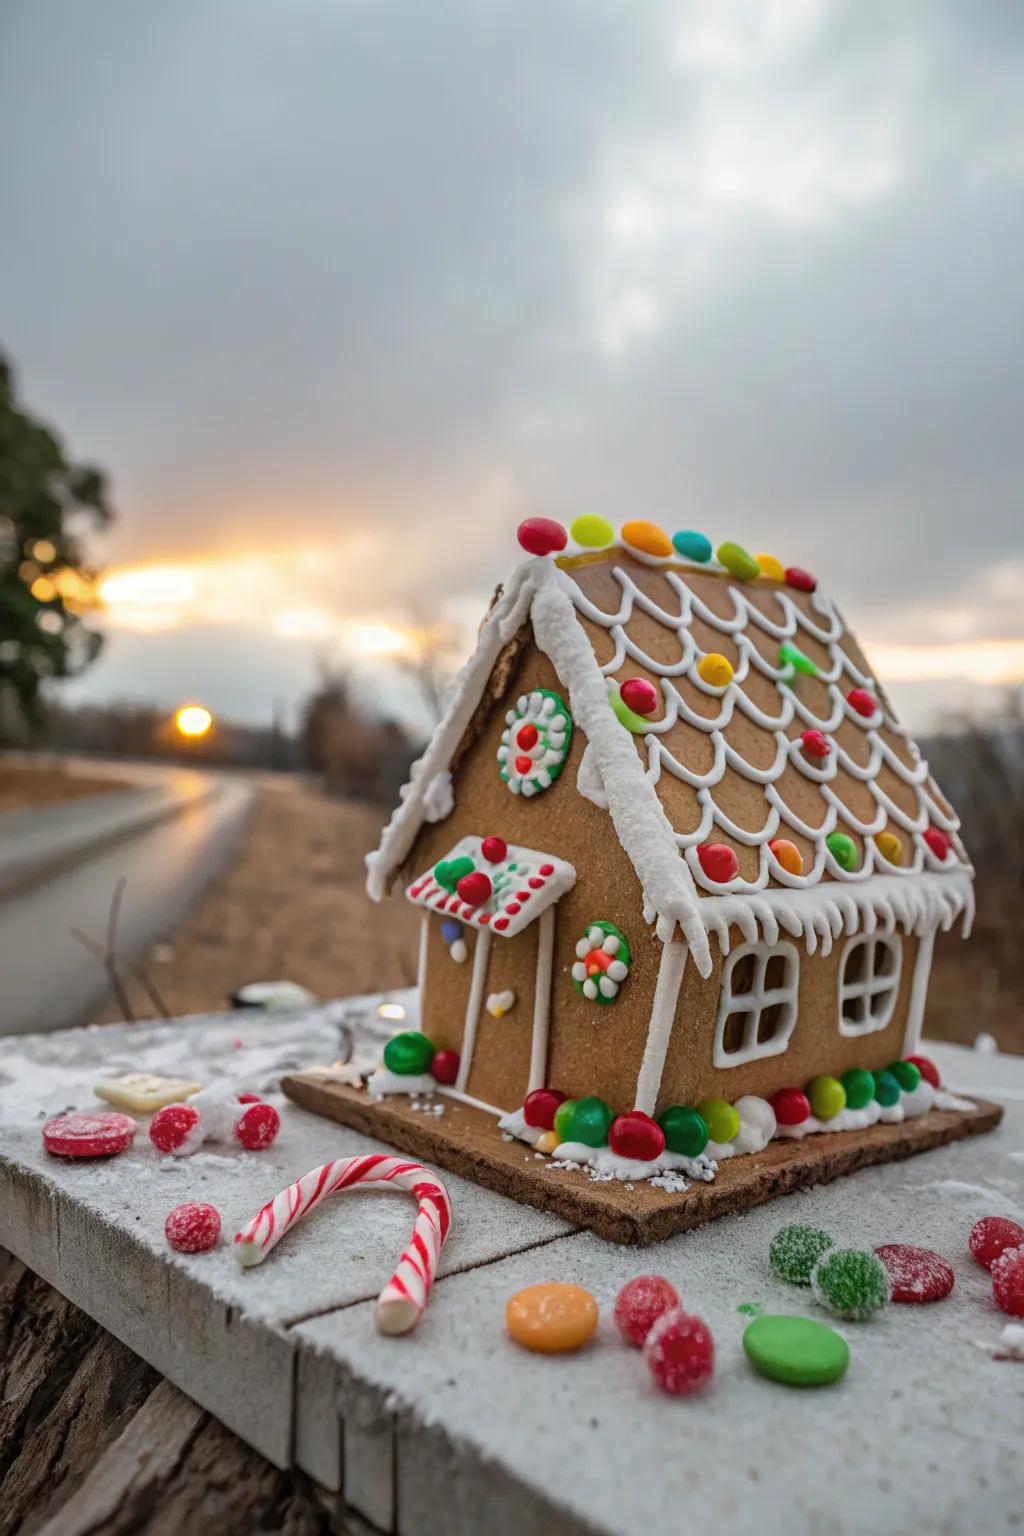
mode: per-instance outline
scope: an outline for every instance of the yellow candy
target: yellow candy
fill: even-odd
[[[762,553],[755,556],[762,576],[768,579],[783,582],[785,578],[785,570],[780,561],[771,555]]]
[[[511,1338],[524,1347],[540,1353],[556,1353],[578,1349],[593,1335],[598,1323],[598,1306],[593,1296],[581,1287],[569,1283],[549,1282],[534,1285],[515,1294],[506,1302],[506,1327]]]
[[[667,557],[673,553],[673,546],[667,534],[656,525],[648,521],[636,520],[625,523],[621,530],[622,541],[633,548],[647,554],[658,557]]]
[[[897,866],[902,864],[902,845],[901,840],[895,833],[884,831],[876,835],[875,841],[880,853],[889,862]]]
[[[726,657],[718,653],[709,653],[702,658],[697,667],[697,671],[702,680],[711,686],[718,687],[724,687],[732,680],[734,673],[733,667]]]
[[[845,1088],[839,1080],[827,1075],[822,1075],[815,1078],[807,1085],[806,1092],[814,1115],[820,1120],[826,1121],[832,1119],[845,1108],[847,1097]]]
[[[733,1106],[720,1098],[708,1097],[698,1103],[697,1110],[707,1126],[710,1139],[720,1144],[732,1141],[740,1130],[740,1118]]]
[[[584,514],[575,518],[569,526],[570,537],[578,544],[588,548],[600,548],[612,543],[615,537],[615,531],[611,522],[602,516],[595,514]]]
[[[548,1154],[552,1153],[559,1144],[560,1139],[554,1131],[544,1131],[535,1144],[537,1150],[543,1153]]]

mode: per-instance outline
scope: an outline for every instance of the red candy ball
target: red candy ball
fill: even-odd
[[[199,1116],[194,1107],[186,1103],[170,1105],[160,1109],[152,1119],[149,1129],[151,1143],[161,1152],[169,1153],[178,1150],[184,1143],[189,1135],[199,1124]]]
[[[801,1090],[794,1088],[786,1088],[776,1092],[769,1101],[774,1112],[777,1123],[784,1126],[801,1124],[811,1116],[811,1108],[808,1098]]]
[[[1009,1218],[996,1216],[981,1218],[971,1230],[968,1240],[969,1249],[977,1263],[989,1270],[1004,1251],[1024,1245],[1024,1227]]]
[[[274,1106],[261,1102],[247,1107],[234,1125],[234,1137],[245,1150],[254,1151],[264,1150],[272,1144],[280,1128],[280,1117]]]
[[[675,1289],[667,1279],[656,1275],[641,1275],[627,1282],[620,1291],[615,1302],[614,1313],[615,1322],[624,1340],[633,1346],[642,1347],[653,1324],[664,1312],[679,1307],[679,1298]]]
[[[500,863],[507,857],[508,847],[504,839],[497,836],[488,836],[482,840],[480,850],[484,859],[491,863]]]
[[[875,698],[868,690],[861,688],[852,688],[846,696],[846,700],[852,709],[865,718],[869,718],[876,712],[877,702]]]
[[[832,745],[827,736],[819,730],[812,729],[803,732],[800,739],[804,750],[807,755],[822,759],[828,757],[832,751]]]
[[[211,1250],[218,1243],[221,1227],[221,1218],[215,1207],[205,1203],[189,1202],[175,1207],[168,1215],[165,1225],[165,1234],[169,1245],[178,1252],[195,1253]]]
[[[116,1112],[74,1113],[57,1116],[46,1123],[41,1130],[45,1149],[52,1154],[72,1158],[106,1157],[118,1154],[130,1148],[138,1126],[130,1116]]]
[[[452,1049],[443,1049],[435,1052],[430,1065],[430,1073],[439,1084],[446,1085],[453,1085],[457,1079],[460,1063],[460,1054]]]
[[[927,1081],[936,1090],[941,1089],[941,1079],[937,1068],[931,1060],[922,1056],[911,1056],[906,1059],[918,1068],[923,1079]]]
[[[613,1120],[608,1132],[608,1145],[615,1154],[624,1158],[653,1161],[665,1151],[666,1139],[663,1130],[651,1117],[641,1111],[631,1111],[618,1116]]]
[[[923,834],[925,842],[932,853],[938,860],[945,861],[949,854],[952,845],[951,840],[947,834],[938,828],[930,828]]]
[[[991,1266],[993,1298],[997,1307],[1009,1316],[1024,1318],[1024,1247],[1007,1248]]]
[[[516,733],[516,745],[526,753],[536,745],[539,735],[536,726],[527,721]]]
[[[711,881],[724,884],[735,878],[739,871],[739,862],[736,853],[725,844],[702,844],[697,849],[699,863],[704,873]]]
[[[809,573],[800,567],[790,567],[785,569],[785,578],[787,585],[795,589],[807,592],[815,591],[817,584],[816,579]]]
[[[458,881],[456,889],[460,899],[471,907],[478,907],[488,900],[492,893],[493,887],[490,877],[481,871],[475,871],[464,876]]]
[[[686,1313],[680,1306],[662,1313],[650,1328],[643,1345],[644,1357],[655,1380],[662,1390],[673,1395],[688,1395],[705,1385],[712,1377],[714,1365],[714,1347],[711,1333],[700,1318]]]
[[[955,1280],[953,1269],[943,1257],[933,1251],[900,1243],[893,1243],[876,1247],[874,1251],[888,1272],[892,1287],[891,1298],[894,1303],[927,1304],[943,1298],[952,1291]]]
[[[540,556],[556,553],[564,549],[567,543],[567,532],[561,525],[549,519],[537,517],[524,520],[519,526],[517,533],[518,542],[527,553]]]
[[[541,1130],[552,1130],[554,1125],[554,1117],[559,1105],[565,1101],[566,1095],[558,1090],[549,1088],[543,1088],[531,1091],[524,1102],[523,1111],[526,1124]]]
[[[658,706],[658,693],[652,682],[642,678],[630,678],[620,686],[620,698],[625,705],[638,715],[645,718],[653,714]]]

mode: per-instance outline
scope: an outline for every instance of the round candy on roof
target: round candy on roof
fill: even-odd
[[[592,548],[600,548],[611,544],[615,537],[615,531],[611,521],[597,514],[584,514],[575,518],[570,525],[569,532],[574,541],[583,547]]]
[[[853,1110],[863,1108],[873,1100],[875,1088],[874,1079],[869,1071],[859,1068],[852,1068],[842,1075],[841,1081],[847,1096],[847,1107]]]
[[[460,1063],[460,1054],[452,1049],[442,1049],[435,1052],[430,1064],[429,1072],[439,1084],[446,1086],[453,1085],[457,1080]]]
[[[941,1079],[937,1068],[931,1060],[920,1055],[916,1055],[906,1058],[917,1067],[923,1079],[929,1083],[936,1090],[941,1089]]]
[[[861,717],[870,718],[877,710],[877,702],[873,694],[864,688],[856,687],[847,692],[846,701]]]
[[[548,1088],[539,1088],[527,1094],[523,1107],[523,1113],[526,1124],[537,1129],[550,1130],[554,1127],[556,1112],[567,1096],[559,1090]]]
[[[721,1098],[707,1097],[697,1105],[697,1112],[706,1125],[710,1139],[716,1143],[723,1144],[733,1141],[739,1132],[741,1124],[739,1114],[733,1106]]]
[[[668,536],[662,529],[652,522],[644,520],[631,520],[622,525],[621,538],[624,543],[636,550],[655,557],[665,558],[673,554],[673,546]]]
[[[519,526],[517,533],[518,542],[527,553],[538,556],[542,556],[557,553],[564,549],[567,543],[567,535],[564,527],[555,521],[540,517],[525,519]]]
[[[711,559],[712,551],[711,541],[704,535],[698,532],[690,530],[685,530],[673,534],[672,543],[675,549],[681,557],[702,564],[706,563]]]
[[[900,1243],[880,1245],[874,1250],[888,1272],[892,1289],[891,1298],[894,1303],[922,1305],[942,1299],[953,1290],[955,1279],[953,1269],[943,1257],[931,1250]]]
[[[55,1117],[44,1124],[42,1134],[44,1147],[50,1154],[71,1158],[93,1158],[114,1156],[130,1148],[138,1127],[134,1118],[119,1112],[102,1112],[98,1113],[69,1113]]]
[[[664,1132],[668,1149],[683,1156],[696,1158],[703,1152],[709,1140],[709,1129],[703,1117],[697,1109],[687,1106],[671,1106],[658,1117],[658,1122]]]
[[[902,841],[898,835],[888,830],[877,834],[875,838],[875,843],[881,855],[891,864],[899,867],[902,863]]]
[[[483,839],[481,843],[481,855],[489,863],[500,863],[506,859],[508,852],[508,846],[505,840],[500,837],[492,835]]]
[[[769,1262],[772,1269],[779,1277],[788,1283],[806,1286],[810,1284],[810,1275],[816,1263],[833,1245],[833,1239],[826,1231],[805,1225],[793,1224],[780,1229],[772,1240],[769,1250]]]
[[[788,1385],[809,1386],[827,1385],[840,1379],[846,1371],[849,1361],[849,1349],[845,1340],[834,1330],[815,1320],[788,1316],[762,1316],[748,1324],[743,1337],[743,1346],[750,1363],[760,1374]]]
[[[830,1249],[811,1270],[811,1287],[817,1302],[838,1316],[852,1320],[864,1320],[887,1305],[891,1294],[889,1275],[883,1263],[874,1252],[846,1249]]]
[[[641,1275],[630,1280],[619,1290],[614,1309],[614,1320],[625,1342],[641,1348],[653,1324],[664,1312],[679,1305],[679,1298],[674,1286],[664,1277],[656,1275]]]
[[[743,581],[754,581],[760,577],[761,569],[757,560],[739,544],[731,541],[726,541],[717,548],[717,560],[730,574]]]
[[[726,844],[701,844],[697,850],[698,860],[705,875],[716,883],[723,884],[735,879],[739,872],[739,862],[736,853]]]
[[[799,876],[803,871],[803,858],[797,846],[787,838],[769,840],[768,847],[784,871],[792,875]]]
[[[659,695],[653,683],[643,678],[632,678],[627,680],[620,686],[620,697],[627,707],[638,715],[645,718],[653,714],[658,707]]]
[[[852,837],[842,832],[833,832],[826,837],[826,846],[832,857],[843,871],[852,872],[857,869],[859,861],[857,846]]]
[[[763,578],[780,582],[785,580],[785,570],[780,561],[768,554],[762,553],[755,557],[757,561]]]
[[[644,1358],[655,1380],[661,1389],[671,1395],[688,1395],[704,1386],[712,1378],[714,1366],[714,1345],[710,1330],[700,1318],[686,1313],[680,1306],[663,1312],[650,1328],[643,1345]]]
[[[617,1156],[644,1161],[654,1161],[665,1151],[666,1139],[663,1129],[648,1115],[637,1110],[620,1114],[611,1123],[608,1133],[608,1145]]]
[[[951,840],[945,832],[937,828],[928,828],[923,835],[925,843],[935,858],[944,862],[949,856],[952,846]]]
[[[821,730],[811,729],[801,733],[801,742],[805,753],[809,756],[819,759],[826,759],[832,753],[832,745],[828,738]]]
[[[697,668],[698,674],[703,681],[711,687],[724,688],[732,681],[734,674],[734,668],[728,659],[719,653],[707,653],[699,662]]]
[[[480,906],[490,898],[493,888],[491,878],[481,871],[474,871],[460,878],[456,888],[459,898],[469,906],[474,908]]]
[[[806,1095],[798,1088],[785,1088],[779,1090],[768,1099],[775,1114],[778,1125],[783,1126],[800,1125],[811,1116],[811,1105]]]
[[[982,1217],[972,1228],[968,1240],[969,1249],[976,1262],[990,1270],[996,1259],[1007,1249],[1024,1245],[1024,1227],[1010,1218],[999,1216]]]
[[[794,566],[785,569],[785,579],[788,586],[809,593],[815,591],[817,584],[816,579],[804,569]]]

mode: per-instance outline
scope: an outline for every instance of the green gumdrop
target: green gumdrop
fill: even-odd
[[[749,581],[757,580],[760,576],[760,567],[758,561],[736,542],[725,542],[719,546],[716,553],[718,561],[733,575],[742,580]]]
[[[841,832],[833,832],[826,837],[826,846],[838,865],[845,871],[850,872],[855,871],[858,866],[858,856],[856,843],[849,835]]]
[[[811,1287],[816,1300],[837,1316],[853,1320],[863,1320],[886,1305],[891,1297],[891,1283],[885,1266],[873,1252],[850,1249],[834,1249],[823,1255],[811,1272]]]
[[[567,1100],[561,1104],[555,1114],[554,1131],[561,1141],[578,1142],[594,1147],[606,1145],[609,1128],[614,1117],[611,1107],[599,1097],[592,1096],[574,1100]]]
[[[830,1076],[822,1075],[813,1079],[806,1088],[806,1093],[811,1105],[812,1111],[817,1118],[824,1121],[832,1119],[843,1110],[847,1102],[847,1095],[842,1082]]]
[[[843,1074],[841,1081],[846,1094],[847,1107],[851,1109],[862,1109],[874,1098],[875,1088],[874,1079],[871,1073],[863,1069],[853,1068]]]
[[[687,1106],[670,1106],[657,1120],[665,1136],[667,1149],[684,1156],[697,1157],[704,1151],[709,1139],[708,1126],[697,1110]]]
[[[792,666],[795,671],[808,676],[816,677],[820,674],[818,666],[797,647],[789,642],[783,642],[779,649],[779,661],[782,666]]]
[[[417,1031],[405,1031],[392,1036],[385,1045],[383,1054],[384,1066],[392,1073],[403,1076],[419,1075],[428,1071],[435,1052],[434,1044],[423,1034]]]
[[[908,1093],[916,1089],[921,1080],[921,1074],[919,1069],[913,1062],[901,1060],[891,1063],[887,1070],[896,1080],[901,1090]]]
[[[825,1230],[799,1225],[790,1225],[780,1230],[772,1240],[769,1251],[769,1261],[772,1269],[780,1278],[792,1284],[809,1285],[811,1273],[818,1260],[833,1246],[833,1239]]]
[[[874,1096],[883,1107],[890,1107],[898,1102],[901,1092],[899,1083],[891,1071],[883,1069],[872,1074],[874,1085]]]
[[[475,867],[473,859],[465,855],[450,861],[441,861],[434,868],[433,874],[437,883],[450,892],[454,893],[459,880],[468,874],[473,872]]]

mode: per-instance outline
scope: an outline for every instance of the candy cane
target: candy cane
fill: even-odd
[[[377,1322],[381,1333],[398,1334],[410,1331],[417,1323],[427,1302],[440,1253],[450,1228],[451,1206],[449,1194],[437,1175],[419,1164],[380,1154],[336,1159],[308,1172],[262,1207],[246,1228],[235,1235],[235,1254],[245,1267],[259,1265],[290,1227],[329,1195],[361,1183],[393,1184],[414,1194],[420,1202],[410,1244],[403,1253],[392,1276],[377,1299]]]

